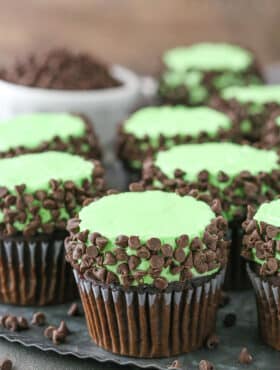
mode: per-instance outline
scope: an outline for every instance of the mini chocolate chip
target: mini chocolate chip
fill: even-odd
[[[42,312],[38,312],[34,313],[32,317],[31,324],[40,326],[45,325],[46,321],[46,317],[44,313]]]
[[[52,332],[52,339],[53,343],[57,345],[64,342],[66,338],[66,335],[62,332],[56,329]]]
[[[161,251],[164,257],[172,257],[173,255],[173,250],[172,246],[168,244],[165,244],[161,246]]]
[[[207,338],[206,343],[206,347],[211,350],[215,349],[219,344],[219,338],[216,334],[212,334]]]
[[[106,284],[111,284],[120,282],[119,281],[118,276],[112,272],[110,271],[107,272],[106,280]]]
[[[183,248],[187,247],[189,243],[189,239],[188,235],[184,234],[182,235],[178,238],[176,240],[176,245],[179,247]]]
[[[81,242],[86,242],[88,238],[89,232],[88,230],[84,230],[84,231],[79,232],[77,236],[78,240],[83,241]]]
[[[163,267],[164,263],[164,257],[157,255],[153,255],[150,260],[150,265],[151,263],[152,268],[161,269]]]
[[[143,184],[135,182],[136,183],[131,183],[129,186],[129,190],[132,192],[140,192],[144,191],[144,187]]]
[[[10,359],[4,358],[5,359],[0,359],[0,370],[12,370],[13,364],[11,360]]]
[[[5,323],[5,328],[7,328],[9,330],[14,332],[18,330],[19,328],[18,324],[17,317],[10,315],[6,318]]]
[[[251,364],[253,360],[253,359],[252,355],[251,355],[246,347],[243,347],[238,357],[239,362],[242,364]]]
[[[74,182],[72,181],[66,181],[64,184],[64,188],[67,190],[74,190],[75,188],[76,187]]]
[[[133,255],[129,257],[128,261],[128,265],[130,270],[135,270],[140,263],[141,261],[139,260],[141,259],[136,256]]]
[[[57,329],[60,333],[61,332],[66,336],[70,334],[70,331],[66,324],[64,320],[63,319],[60,323],[60,324]]]
[[[181,362],[180,364],[179,360],[174,360],[170,366],[168,366],[168,370],[181,369],[182,367]]]
[[[175,169],[174,174],[175,177],[178,178],[183,178],[186,173],[187,172],[185,172],[180,169]]]
[[[106,251],[105,256],[103,263],[107,265],[115,265],[117,261],[116,258],[113,253],[109,252],[107,252]]]
[[[236,322],[236,315],[233,313],[229,313],[225,315],[223,322],[224,326],[227,328],[234,326]]]
[[[175,260],[181,263],[185,260],[186,256],[186,255],[183,248],[179,247],[174,251],[174,256]]]
[[[35,192],[35,196],[38,200],[42,201],[47,198],[47,192],[42,190],[39,190]]]
[[[269,238],[274,239],[278,235],[280,231],[279,228],[272,226],[273,225],[268,225],[266,228],[266,233]]]
[[[250,205],[248,205],[247,208],[247,218],[249,219],[253,219],[255,213],[255,209]]]
[[[140,247],[141,245],[141,244],[140,240],[138,236],[130,236],[128,239],[128,243],[129,247],[134,248],[132,249],[136,249]]]
[[[77,303],[73,303],[69,308],[67,314],[69,316],[78,316],[80,315],[79,308]]]
[[[221,203],[219,199],[214,199],[212,203],[212,206],[211,207],[214,213],[219,214],[221,214],[222,210],[222,208]]]
[[[214,365],[210,362],[206,360],[201,360],[199,363],[199,370],[215,370],[215,369]]]
[[[18,194],[20,194],[24,193],[25,189],[26,189],[26,185],[24,184],[19,185],[15,186],[15,189]]]
[[[117,245],[123,247],[127,247],[128,245],[128,237],[124,235],[120,235],[116,238],[115,243]]]
[[[92,245],[86,248],[86,254],[89,256],[94,258],[98,256],[99,252],[97,247],[94,245]]]
[[[4,316],[0,316],[0,325],[4,327],[5,327],[5,323],[7,319],[9,316],[10,315],[2,315]]]
[[[97,237],[95,242],[98,247],[102,249],[107,245],[108,241],[108,239],[104,237],[100,237],[102,236],[98,237]]]
[[[140,258],[145,259],[149,259],[150,257],[150,252],[148,248],[143,246],[144,247],[139,248],[137,251],[137,256]]]
[[[195,237],[191,242],[190,247],[192,251],[196,251],[202,249],[203,245],[201,239],[197,237]]]
[[[127,263],[122,263],[118,266],[117,271],[118,273],[122,275],[128,275],[129,271],[129,267]]]
[[[119,261],[128,261],[128,255],[127,255],[125,250],[122,248],[118,248],[113,252],[115,252],[115,256],[118,262]]]
[[[101,234],[96,232],[92,233],[89,235],[89,241],[93,244],[97,243],[96,242],[97,237],[101,237]]]
[[[209,177],[209,172],[205,170],[201,170],[203,171],[200,171],[198,175],[198,179],[201,181],[207,181]]]
[[[44,336],[47,338],[51,340],[52,339],[53,331],[56,330],[56,327],[52,326],[48,326],[44,331]]]
[[[166,279],[162,277],[158,277],[156,278],[155,278],[154,282],[154,286],[159,289],[162,290],[166,289],[168,285],[168,283]]]
[[[26,318],[22,316],[18,316],[20,317],[17,317],[17,321],[19,329],[21,330],[25,330],[29,328],[29,326],[28,322]]]
[[[227,182],[229,179],[229,177],[225,172],[221,171],[218,173],[218,177],[217,177],[219,182]]]
[[[57,205],[55,201],[51,199],[46,199],[41,203],[43,203],[43,207],[49,210],[54,209],[58,206]]]
[[[78,218],[72,218],[74,219],[70,219],[67,224],[67,229],[70,233],[71,232],[75,233],[79,231],[79,227],[80,221]]]
[[[161,247],[161,243],[160,239],[156,238],[153,237],[146,241],[148,242],[146,243],[148,248],[150,249],[148,250],[155,251],[159,251]]]
[[[5,187],[0,187],[0,198],[1,198],[5,197],[8,193],[8,189]]]

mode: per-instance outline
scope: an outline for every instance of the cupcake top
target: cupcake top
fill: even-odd
[[[265,276],[278,276],[280,271],[280,248],[279,244],[280,230],[280,199],[271,201],[271,202],[262,204],[255,213],[249,208],[247,220],[242,224],[245,232],[242,254],[245,258],[256,263],[259,268],[260,275]]]
[[[260,172],[270,172],[274,169],[279,169],[277,152],[271,151],[267,151],[255,148],[250,146],[231,143],[204,143],[202,144],[195,144],[181,145],[171,148],[170,150],[159,152],[156,156],[154,164],[160,168],[162,172],[170,178],[174,177],[175,170],[179,169],[185,172],[184,179],[191,181],[196,180],[199,173],[204,170],[208,171],[211,176],[215,177],[222,171],[232,178],[238,175],[243,171],[249,171],[252,175],[256,175]]]
[[[91,197],[102,188],[103,184],[99,181],[102,173],[99,163],[88,161],[78,156],[60,152],[46,152],[37,154],[27,154],[12,158],[0,159],[0,171],[1,175],[0,184],[0,235],[14,235],[21,231],[25,235],[32,235],[38,233],[50,233],[56,229],[65,229],[65,225],[67,220],[78,212],[86,199]]]
[[[182,197],[174,193],[169,193],[158,191],[147,191],[143,192],[130,192],[111,195],[103,198],[82,209],[77,220],[69,220],[68,229],[73,233],[66,241],[67,260],[87,279],[104,283],[117,283],[125,286],[146,285],[152,285],[160,289],[165,289],[170,282],[184,282],[188,279],[215,273],[226,263],[227,255],[227,243],[224,239],[224,232],[226,228],[226,223],[222,217],[216,218],[215,214],[207,204],[190,196]],[[219,234],[218,229],[224,231]]]
[[[15,147],[23,146],[30,149],[35,148],[44,142],[52,140],[56,137],[58,137],[67,142],[70,137],[81,137],[86,134],[86,129],[85,124],[82,118],[75,115],[64,113],[35,113],[31,114],[21,115],[0,122],[0,151],[3,152]],[[21,133],[16,136],[15,133]]]
[[[245,70],[249,67],[253,60],[253,56],[251,52],[236,45],[217,43],[200,43],[189,46],[172,48],[163,54],[163,61],[168,69],[178,71],[194,70],[211,71],[220,71],[227,70],[236,71],[236,72]]]
[[[276,103],[280,104],[280,85],[260,85],[262,86],[254,85],[247,86],[240,86],[229,87],[225,89],[221,92],[221,97],[226,100],[235,99],[241,104],[252,103],[263,105],[267,103]]]
[[[172,138],[177,135],[182,136],[189,136],[196,137],[203,132],[208,134],[211,137],[215,136],[220,129],[228,130],[232,127],[232,123],[230,119],[227,115],[213,109],[206,107],[189,108],[181,106],[172,107],[170,106],[164,106],[160,107],[149,107],[143,108],[134,113],[125,121],[124,128],[124,132],[131,134],[139,139],[143,139],[147,135],[151,141],[157,141],[161,135],[167,138]]]
[[[217,197],[221,201],[224,216],[230,221],[237,219],[244,219],[247,204],[260,205],[263,201],[273,199],[280,191],[279,182],[280,178],[279,159],[278,154],[272,150],[265,150],[246,145],[242,145],[224,142],[225,143],[208,143],[180,145],[165,151],[158,152],[155,156],[153,161],[147,160],[144,166],[143,180],[138,187],[158,188],[166,190],[178,191],[182,195],[194,190],[210,200]]]

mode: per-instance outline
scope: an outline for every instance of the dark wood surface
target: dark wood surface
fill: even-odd
[[[271,63],[280,59],[280,44],[278,37],[280,10],[280,0],[117,0],[2,0],[0,15],[0,41],[1,59],[10,61],[17,54],[25,51],[56,46],[67,46],[74,49],[91,51],[109,62],[122,63],[142,73],[155,73],[160,69],[159,56],[163,50],[174,45],[204,40],[241,42],[250,46],[255,49],[264,63]]]

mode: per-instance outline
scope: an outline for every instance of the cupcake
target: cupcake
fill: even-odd
[[[67,235],[66,224],[69,219],[77,214],[83,204],[96,195],[103,189],[102,171],[98,162],[87,161],[78,156],[60,152],[46,152],[37,154],[26,154],[11,158],[0,159],[0,267],[0,303],[23,305],[41,305],[61,303],[76,297],[75,283],[73,281],[71,267],[65,263],[63,242]]]
[[[84,309],[89,333],[96,344],[107,350],[120,355],[151,358],[177,355],[181,353],[193,351],[202,346],[205,340],[214,329],[216,315],[228,252],[228,243],[225,239],[227,224],[221,215],[217,217],[208,204],[189,196],[182,197],[178,194],[159,191],[145,191],[143,192],[129,192],[108,195],[82,209],[78,219],[69,220],[68,229],[72,234],[65,241],[66,257],[73,267]]]
[[[223,90],[218,97],[213,98],[210,105],[214,108],[227,113],[231,112],[239,122],[240,129],[246,139],[253,142],[262,140],[262,131],[264,123],[272,116],[280,112],[280,85],[270,85],[259,86],[249,85],[251,86],[237,87],[230,87]]]
[[[197,144],[180,145],[156,154],[153,161],[148,160],[144,165],[142,182],[132,186],[136,188],[157,188],[169,191],[176,191],[181,194],[196,193],[199,199],[211,200],[215,198],[220,200],[224,216],[229,223],[232,242],[227,278],[227,287],[237,289],[245,287],[246,277],[245,264],[240,258],[240,250],[242,243],[242,231],[241,224],[246,217],[247,204],[258,205],[267,200],[271,200],[280,192],[280,170],[278,162],[279,158],[275,151],[258,149],[251,146],[231,143],[203,143]]]
[[[67,152],[80,155],[87,158],[100,158],[101,154],[99,144],[92,125],[85,117],[68,113],[37,113],[21,115],[8,119],[0,121],[0,158],[12,157],[20,154],[42,152],[51,150]]]
[[[166,149],[179,144],[194,142],[219,141],[230,139],[238,140],[239,134],[233,118],[232,119],[227,115],[213,109],[206,107],[197,107],[189,108],[182,106],[163,106],[159,107],[148,107],[140,109],[131,115],[120,127],[118,135],[118,155],[129,169],[140,170],[144,159],[162,149]]]
[[[168,50],[164,53],[162,58],[165,69],[160,80],[159,89],[159,96],[164,103],[173,104],[198,105],[207,103],[210,97],[217,94],[222,89],[229,86],[233,86],[263,83],[263,77],[254,54],[249,50],[236,45],[219,43],[201,43],[193,45],[180,47]]]
[[[279,237],[280,235],[280,199],[263,204],[255,211],[251,208],[248,209],[248,215],[246,220],[243,224],[245,234],[243,242],[242,256],[248,261],[247,269],[255,291],[258,315],[259,331],[261,336],[265,343],[277,350],[280,351],[280,313],[279,309],[280,293],[279,289],[280,285]]]

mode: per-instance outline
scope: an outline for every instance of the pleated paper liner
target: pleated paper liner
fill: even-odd
[[[202,346],[209,335],[215,330],[216,314],[224,278],[224,270],[211,277],[199,279],[199,284],[191,283],[178,290],[178,286],[165,292],[157,292],[146,289],[131,289],[126,291],[119,287],[114,287],[98,285],[79,277],[77,273],[74,271],[85,313],[89,333],[95,343],[104,349],[117,354],[145,358],[157,358],[178,355],[182,353],[194,351]]]
[[[55,233],[49,236],[45,235],[32,237],[27,240],[23,237],[13,237],[0,239],[0,303],[22,305],[33,305],[38,306],[62,303],[75,299],[78,294],[70,265],[65,261],[64,244],[65,233]]]
[[[230,251],[227,269],[225,279],[224,289],[228,290],[243,290],[251,288],[251,284],[246,271],[246,261],[241,257],[241,253],[243,236],[243,231],[240,223],[234,222],[236,223],[229,223],[229,232],[228,237],[231,242]]]
[[[280,352],[280,277],[276,278],[278,281],[278,286],[275,285],[270,281],[265,280],[256,274],[250,266],[251,265],[247,264],[247,271],[255,291],[256,301],[258,316],[258,322],[259,332],[264,342],[272,347]]]

